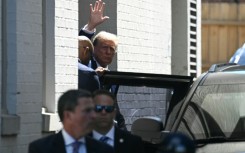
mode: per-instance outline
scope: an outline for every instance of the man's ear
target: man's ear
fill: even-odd
[[[71,112],[69,111],[64,111],[63,115],[64,119],[71,119]]]
[[[90,51],[89,48],[90,47],[86,47],[84,52],[84,56],[88,55]]]

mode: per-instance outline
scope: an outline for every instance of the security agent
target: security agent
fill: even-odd
[[[118,127],[114,125],[114,119],[116,114],[115,101],[116,100],[113,94],[110,92],[106,90],[96,90],[93,95],[93,99],[95,106],[95,118],[94,129],[91,135],[94,138],[108,144],[114,148],[115,153],[144,153],[144,146],[142,141],[140,137],[136,136],[135,136],[124,130],[119,129]]]
[[[59,133],[51,135],[47,137],[39,139],[31,143],[30,143],[28,152],[31,153],[113,153],[113,149],[108,145],[102,143],[91,138],[86,136],[92,129],[92,124],[95,116],[94,109],[94,105],[92,99],[92,95],[88,91],[82,90],[69,90],[60,97],[58,101],[58,113],[61,121],[63,125],[63,129]]]

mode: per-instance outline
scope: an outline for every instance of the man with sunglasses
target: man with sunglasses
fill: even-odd
[[[83,90],[70,90],[61,95],[58,101],[58,113],[61,121],[63,125],[63,129],[59,133],[48,136],[49,137],[42,138],[33,142],[29,146],[29,153],[113,153],[113,148],[105,144],[95,140],[85,135],[91,132],[92,128],[92,124],[95,116],[94,105],[92,100],[92,96],[90,92]]]
[[[110,92],[106,90],[96,90],[93,95],[93,99],[95,106],[95,118],[94,129],[92,133],[92,137],[110,145],[115,148],[114,149],[115,153],[142,153],[144,152],[143,143],[140,137],[136,136],[135,136],[124,130],[119,129],[118,127],[114,125],[114,120],[116,113],[115,102],[116,100],[114,95]]]

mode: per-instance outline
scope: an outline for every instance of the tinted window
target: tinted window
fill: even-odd
[[[177,130],[183,132],[195,139],[204,139],[214,137],[224,137],[230,139],[238,139],[245,138],[244,118],[245,116],[245,84],[234,84],[230,85],[222,85],[202,86],[198,87],[191,100],[190,101],[179,126]]]
[[[131,128],[132,123],[137,119],[142,117],[151,116],[156,116],[161,118],[164,123],[165,121],[167,110],[167,106],[169,102],[171,99],[171,90],[166,88],[158,88],[146,87],[142,87],[124,86],[120,85],[117,96],[118,103],[120,108],[120,110],[124,117],[127,125],[127,129],[130,130]]]

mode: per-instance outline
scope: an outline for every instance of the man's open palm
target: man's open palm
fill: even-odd
[[[90,4],[90,18],[88,24],[88,30],[92,30],[91,31],[95,28],[100,24],[104,22],[106,20],[110,18],[107,16],[103,16],[104,11],[105,7],[105,3],[101,0],[97,1],[96,1],[94,5],[94,8],[92,4]]]

